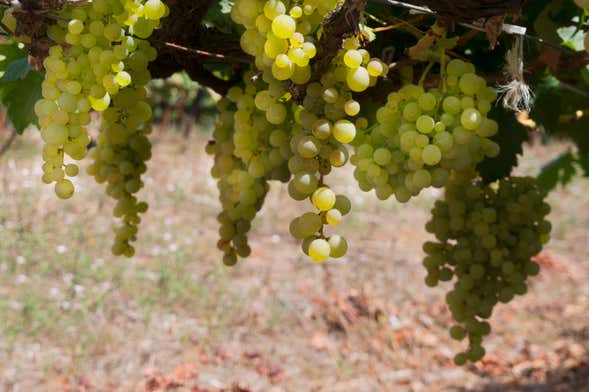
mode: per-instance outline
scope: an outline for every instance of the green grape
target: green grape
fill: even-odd
[[[468,108],[462,113],[461,118],[461,123],[463,127],[469,130],[476,130],[481,124],[483,120],[482,116],[478,110],[472,108]]]
[[[347,215],[351,210],[351,203],[349,199],[346,196],[342,195],[337,195],[336,198],[335,203],[333,207],[334,208],[338,210],[343,214],[341,215]]]
[[[317,188],[318,181],[315,175],[307,172],[299,172],[294,176],[293,181],[295,189],[300,192],[304,194],[308,195],[314,192]]]
[[[434,166],[438,164],[441,160],[442,156],[442,152],[441,151],[436,145],[430,145],[432,144],[425,146],[422,153],[422,158],[423,162],[427,164],[427,165]]]
[[[71,181],[67,179],[62,179],[55,183],[55,192],[59,198],[64,199],[68,199],[72,197],[74,193],[74,187]]]
[[[312,158],[316,157],[319,153],[320,147],[321,147],[318,141],[314,137],[308,136],[300,139],[300,140],[297,146],[297,151],[300,156],[304,158]]]
[[[303,233],[304,234],[302,238],[310,237],[312,235],[316,233],[320,230],[322,226],[322,222],[321,218],[318,214],[310,213],[305,213],[299,218],[299,224]]]
[[[344,238],[338,235],[333,235],[328,239],[328,243],[330,248],[330,252],[329,256],[333,258],[340,258],[344,256],[347,252],[348,248],[348,244]]]
[[[68,176],[73,177],[78,175],[79,171],[79,169],[77,165],[73,164],[69,164],[65,166],[65,174]]]
[[[435,126],[435,122],[433,118],[429,116],[425,115],[423,115],[418,118],[416,123],[416,127],[419,132],[427,134],[433,131]]]

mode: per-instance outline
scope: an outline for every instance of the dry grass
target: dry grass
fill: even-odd
[[[528,385],[522,391],[551,391],[555,378],[587,359],[589,332],[589,235],[589,182],[580,180],[552,195],[554,238],[544,255],[545,271],[525,297],[499,309],[493,317],[495,332],[487,342],[488,362],[467,368],[456,368],[450,361],[459,346],[446,336],[450,318],[443,302],[443,288],[427,289],[422,282],[421,243],[428,238],[423,229],[431,204],[440,192],[432,192],[407,205],[378,201],[374,196],[357,191],[349,172],[337,173],[330,183],[353,197],[354,209],[341,226],[352,247],[347,258],[323,268],[305,260],[288,234],[288,221],[309,206],[290,201],[283,186],[273,186],[262,214],[257,218],[252,235],[253,255],[234,269],[223,268],[216,248],[216,188],[208,173],[210,161],[202,152],[206,138],[196,135],[188,141],[171,134],[158,134],[143,196],[151,206],[142,223],[137,255],[131,261],[110,256],[111,233],[110,203],[100,187],[84,176],[79,177],[75,199],[65,202],[56,199],[51,188],[40,183],[39,144],[34,136],[19,138],[0,162],[0,389],[18,391],[75,390],[144,390],[147,380],[164,385],[162,380],[175,379],[178,390],[190,390],[191,385],[216,391],[237,384],[252,391],[448,391],[462,388],[474,391],[516,391],[513,383]],[[521,171],[532,174],[562,146],[528,149]],[[584,391],[588,386],[566,379],[563,391]]]

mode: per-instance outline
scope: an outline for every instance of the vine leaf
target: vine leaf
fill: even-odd
[[[2,77],[1,82],[11,82],[24,79],[32,69],[29,64],[27,56],[16,60],[12,61],[7,67]]]
[[[530,116],[545,129],[548,134],[568,138],[576,143],[582,156],[589,156],[589,151],[589,117],[587,116],[577,116],[576,113],[589,107],[589,94],[581,81],[578,86],[562,83],[557,79],[553,77],[546,77],[536,90],[536,96]]]
[[[25,51],[19,48],[15,43],[10,44],[0,45],[0,72],[3,76],[0,80],[0,102],[5,106],[8,117],[19,134],[23,132],[30,124],[37,124],[37,119],[34,110],[34,106],[36,102],[41,96],[41,85],[43,78],[42,74],[32,69],[28,63],[28,57]]]
[[[43,80],[42,74],[33,70],[23,79],[6,83],[1,83],[0,92],[0,99],[7,110],[7,114],[19,135],[31,124],[37,124],[37,117],[34,111],[34,106],[37,100],[41,98],[41,84]]]
[[[577,161],[582,170],[585,177],[589,177],[589,157],[585,157],[582,156],[578,157]]]
[[[560,184],[564,186],[572,180],[577,171],[574,165],[576,158],[569,150],[568,152],[564,153],[543,167],[541,172],[537,179],[537,182],[540,188],[546,191],[550,191],[556,188]]]
[[[527,129],[517,119],[513,112],[509,111],[498,105],[490,113],[491,118],[498,122],[499,126],[499,132],[491,139],[500,145],[500,154],[494,158],[488,158],[479,164],[477,169],[485,183],[491,183],[505,177],[509,176],[513,168],[517,166],[518,162],[518,156],[523,153],[522,145],[528,138]]]

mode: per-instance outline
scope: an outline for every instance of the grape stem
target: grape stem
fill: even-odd
[[[14,32],[11,31],[4,23],[0,22],[0,28],[5,31],[8,36],[14,36]]]
[[[442,89],[443,93],[447,93],[446,75],[446,71],[447,55],[445,54],[445,50],[442,50],[442,52],[440,58],[440,76],[442,83]]]
[[[194,48],[187,47],[185,46],[170,42],[162,42],[157,40],[154,42],[158,42],[165,46],[178,50],[188,52],[200,56],[210,57],[219,59],[224,61],[229,60],[243,63],[247,64],[251,63],[248,60],[236,57],[229,56],[217,53],[213,53],[206,51]]]
[[[405,23],[401,22],[403,23],[399,23],[391,25],[380,27],[374,28],[372,31],[375,33],[396,29],[405,25]]]
[[[436,62],[430,61],[424,70],[422,74],[418,84],[419,86],[423,86],[424,83],[426,78],[429,73],[429,72],[435,63]]]

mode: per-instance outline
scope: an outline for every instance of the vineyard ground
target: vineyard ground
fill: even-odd
[[[165,390],[192,391],[348,391],[589,392],[589,181],[576,180],[566,189],[552,194],[554,237],[539,259],[544,268],[526,296],[498,309],[492,317],[493,333],[486,343],[488,357],[478,365],[459,369],[451,364],[452,355],[462,346],[446,336],[450,316],[445,307],[443,288],[428,289],[423,284],[421,243],[428,238],[423,228],[431,205],[440,192],[429,192],[408,205],[381,201],[356,189],[349,171],[333,176],[333,187],[350,195],[355,207],[340,229],[352,245],[348,257],[325,268],[306,261],[287,232],[290,219],[310,206],[289,200],[284,186],[274,186],[251,235],[253,255],[234,269],[224,269],[215,250],[218,206],[215,184],[208,174],[211,162],[202,152],[207,138],[194,134],[188,142],[170,131],[155,134],[155,149],[142,195],[151,206],[142,223],[137,255],[129,261],[110,256],[112,202],[103,194],[103,189],[84,176],[78,179],[75,199],[65,202],[56,199],[51,188],[40,183],[40,146],[32,132],[16,141],[0,162],[0,391],[122,391]],[[527,149],[520,172],[535,174],[546,158],[568,146],[558,144]]]

